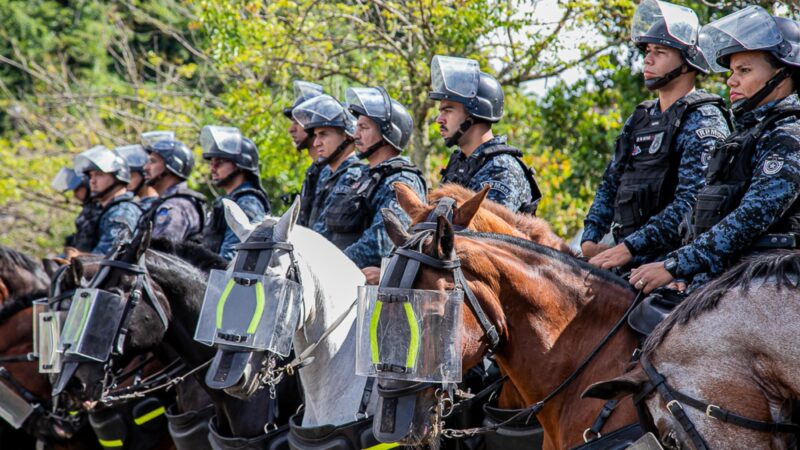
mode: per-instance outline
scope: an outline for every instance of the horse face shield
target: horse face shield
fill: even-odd
[[[297,328],[302,304],[302,289],[300,284],[286,278],[242,272],[227,272],[213,269],[210,274],[209,280],[195,335],[195,340],[209,346],[216,345],[247,351],[268,351],[283,357],[289,356],[294,333]]]
[[[59,351],[59,339],[62,327],[67,314],[65,311],[52,311],[49,306],[47,300],[33,301],[33,352],[36,356],[38,360],[38,369],[39,373],[59,373],[61,369],[62,359],[62,355]]]
[[[456,383],[461,381],[462,348],[461,343],[463,293],[460,289],[448,292],[368,286],[361,286],[358,292],[358,337],[356,351],[356,374],[364,376],[376,376],[380,379],[437,383]]]
[[[5,367],[0,367],[0,417],[10,424],[14,429],[19,429],[23,424],[35,411],[35,407],[28,401],[7,381],[11,377]]]
[[[94,288],[78,289],[73,296],[72,303],[66,318],[59,342],[59,350],[63,355],[65,361],[85,361],[104,362],[108,361],[118,337],[118,333],[126,310],[127,303],[126,299],[116,293]]]

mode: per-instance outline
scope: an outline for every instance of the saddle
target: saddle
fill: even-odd
[[[631,328],[645,337],[647,337],[660,322],[679,304],[685,299],[687,295],[672,289],[661,288],[656,290],[643,300],[630,314],[628,318],[628,323]]]

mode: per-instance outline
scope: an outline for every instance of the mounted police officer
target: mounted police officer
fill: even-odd
[[[297,223],[303,226],[309,227],[309,218],[313,204],[316,187],[323,169],[326,165],[318,163],[318,155],[312,144],[313,138],[292,116],[292,112],[298,105],[311,98],[323,94],[323,87],[317,84],[296,80],[294,84],[294,92],[295,100],[292,107],[284,108],[283,113],[291,122],[288,130],[297,151],[307,150],[308,154],[312,161],[311,165],[307,168],[301,191],[301,208]]]
[[[437,122],[446,145],[460,147],[451,156],[447,165],[442,171],[441,183],[455,183],[476,191],[488,184],[490,188],[488,198],[516,212],[535,213],[541,195],[532,170],[521,160],[521,151],[507,144],[505,137],[492,135],[492,124],[503,118],[504,96],[500,83],[492,76],[480,71],[476,60],[438,55],[433,58],[431,65],[431,76],[432,90],[428,97],[440,102]]]
[[[239,129],[234,127],[206,126],[201,130],[200,140],[204,159],[209,162],[213,184],[224,190],[226,194],[215,201],[208,221],[205,226],[203,241],[206,246],[226,259],[231,260],[235,252],[234,245],[240,242],[225,220],[222,199],[227,198],[235,202],[247,215],[251,221],[261,221],[270,211],[270,202],[261,184],[259,172],[258,151],[256,146],[250,139],[243,137]]]
[[[324,213],[325,228],[331,241],[343,250],[345,254],[361,268],[372,267],[373,281],[377,281],[381,259],[389,255],[393,245],[385,231],[381,209],[390,208],[410,226],[410,220],[397,202],[393,186],[395,182],[404,183],[416,191],[421,200],[425,200],[426,187],[420,171],[407,158],[399,156],[410,140],[414,122],[405,107],[392,99],[382,87],[372,88],[350,88],[345,92],[349,111],[357,118],[355,140],[358,158],[368,159],[369,166],[353,184],[345,191],[331,193],[329,203]]]
[[[65,247],[71,247],[83,252],[90,252],[94,246],[96,232],[102,208],[90,195],[88,177],[78,174],[71,168],[63,167],[57,174],[50,185],[57,191],[61,192],[72,191],[75,198],[82,203],[82,208],[75,220],[75,232],[65,238]]]
[[[138,198],[138,204],[143,212],[147,212],[158,198],[158,193],[153,187],[148,185],[145,181],[144,166],[147,162],[148,156],[141,144],[134,144],[117,147],[113,150],[126,160],[131,173],[131,180],[126,189]]]
[[[193,152],[183,143],[174,139],[163,139],[145,147],[149,158],[144,166],[146,182],[158,192],[159,197],[153,204],[151,209],[144,215],[145,219],[153,221],[152,236],[165,238],[178,242],[188,241],[201,243],[204,225],[206,197],[189,188],[186,182],[195,164]]]
[[[91,253],[105,255],[111,250],[118,236],[126,230],[131,233],[135,230],[137,222],[141,214],[141,210],[133,199],[133,194],[127,191],[126,187],[130,180],[130,172],[124,158],[103,146],[96,146],[76,156],[73,163],[76,173],[87,175],[89,179],[91,197],[97,201],[101,207],[100,216],[93,234]]]
[[[313,139],[311,145],[318,154],[318,163],[324,165],[317,183],[314,199],[309,217],[309,226],[330,240],[331,232],[327,228],[325,221],[325,212],[330,204],[331,194],[342,194],[348,192],[352,184],[359,179],[365,168],[354,154],[355,118],[338,100],[328,95],[318,95],[304,102],[293,109],[293,117]],[[344,242],[339,242],[340,249],[344,249]]]
[[[699,192],[694,211],[694,241],[668,254],[665,261],[645,265],[633,271],[630,281],[639,289],[647,292],[680,278],[691,280],[690,290],[721,274],[748,253],[771,248],[795,248],[800,227],[800,104],[796,91],[798,86],[800,62],[800,24],[791,20],[774,17],[758,6],[750,6],[703,27],[700,36],[700,45],[708,56],[714,71],[732,71],[728,83],[737,130],[713,150],[706,174],[706,186]]]
[[[697,17],[691,9],[661,1],[645,0],[637,8],[632,24],[632,41],[644,54],[644,82],[647,89],[658,93],[658,99],[642,102],[628,119],[616,141],[614,156],[606,169],[592,205],[585,220],[582,247],[584,256],[590,257],[590,263],[603,268],[629,267],[663,258],[664,254],[681,245],[680,225],[689,214],[697,193],[703,184],[703,175],[710,153],[716,144],[730,133],[724,102],[720,97],[695,89],[696,74],[709,72],[707,59],[697,45],[699,26]],[[599,242],[610,229],[617,245],[610,249]]]

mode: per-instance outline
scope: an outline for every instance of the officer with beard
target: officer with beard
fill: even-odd
[[[204,245],[228,260],[232,260],[235,254],[234,246],[240,242],[225,220],[222,199],[228,198],[233,201],[241,208],[251,221],[261,221],[270,211],[270,203],[260,181],[257,147],[250,139],[243,137],[239,129],[234,127],[214,126],[206,126],[201,130],[200,141],[203,152],[203,158],[210,164],[212,180],[215,186],[224,190],[225,194],[215,201],[208,221],[205,226],[203,239]]]
[[[89,181],[87,177],[79,175],[71,168],[61,168],[50,184],[55,190],[61,192],[72,191],[75,198],[82,203],[82,208],[75,220],[75,232],[65,238],[65,247],[71,247],[83,252],[90,252],[94,246],[95,236],[102,209],[98,203],[90,196]]]
[[[297,223],[303,226],[309,227],[309,219],[315,196],[317,184],[325,181],[320,178],[321,173],[326,166],[318,162],[319,155],[312,145],[313,138],[292,116],[293,109],[310,98],[323,94],[323,87],[317,84],[296,80],[294,86],[295,101],[291,107],[284,108],[283,113],[291,122],[288,130],[297,151],[307,150],[308,154],[312,161],[311,165],[307,168],[300,195],[301,207]],[[330,175],[330,171],[326,170],[326,175]]]
[[[118,236],[126,231],[132,233],[135,229],[142,211],[134,201],[132,193],[127,191],[126,187],[130,180],[130,172],[124,158],[103,146],[96,146],[74,157],[73,165],[76,172],[88,176],[91,194],[92,198],[99,203],[101,209],[97,227],[94,231],[90,253],[105,255],[112,249]]]

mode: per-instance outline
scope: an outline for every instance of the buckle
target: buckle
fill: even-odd
[[[600,432],[595,433],[590,429],[592,428],[587,428],[583,433],[583,438],[585,443],[589,443],[591,441],[598,439],[600,439],[602,436]],[[594,433],[595,435],[594,439],[590,437],[590,433]]]
[[[681,404],[677,399],[674,399],[669,402],[668,402],[666,406],[671,415],[675,416],[675,414],[673,411],[672,406],[675,405],[683,412],[683,408]]]
[[[713,409],[715,409],[721,412],[721,408],[717,405],[709,404],[706,409],[705,413],[708,417],[717,419],[716,418],[716,417],[712,415]]]

